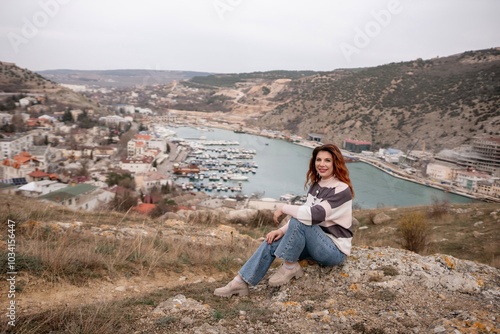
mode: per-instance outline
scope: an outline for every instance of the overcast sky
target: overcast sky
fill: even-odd
[[[500,0],[240,0],[0,0],[0,61],[15,62],[18,66],[32,70],[63,69],[121,69],[186,70],[225,73],[277,70],[312,70],[327,71],[339,68],[373,66],[394,62],[450,55],[470,50],[500,47]]]

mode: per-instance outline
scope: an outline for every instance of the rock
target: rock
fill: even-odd
[[[257,212],[257,210],[253,209],[242,209],[240,210],[233,210],[229,212],[228,217],[229,220],[243,219],[248,219],[255,215]]]
[[[380,224],[384,223],[391,220],[391,217],[386,214],[382,212],[380,213],[378,213],[373,219],[373,224],[377,225]]]
[[[441,326],[437,326],[433,329],[433,333],[444,333],[446,332],[446,328],[445,327],[440,325]]]
[[[500,287],[497,282],[500,270],[477,262],[457,259],[447,255],[422,256],[412,252],[386,247],[354,247],[351,255],[342,266],[329,268],[311,262],[303,263],[304,276],[281,287],[268,287],[266,280],[251,289],[248,297],[233,296],[230,300],[214,301],[206,296],[192,299],[179,294],[159,304],[152,314],[178,319],[178,325],[172,322],[171,332],[182,333],[309,333],[384,333],[389,334],[412,333],[465,333],[471,324],[477,324],[487,333],[495,333],[499,327],[496,315],[500,301]],[[254,310],[269,312],[267,319],[260,321],[251,318],[256,314]],[[222,309],[229,308],[220,314],[223,318],[214,322],[214,315]],[[233,317],[224,317],[229,311],[234,306]],[[268,273],[273,274],[274,268]]]
[[[159,304],[152,313],[161,314],[166,314],[184,312],[188,311],[189,312],[200,312],[207,311],[207,307],[201,303],[191,298],[187,298],[183,295],[179,294]]]
[[[478,238],[482,235],[484,234],[477,231],[473,231],[472,233],[475,238]]]

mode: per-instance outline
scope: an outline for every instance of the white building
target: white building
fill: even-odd
[[[115,195],[111,192],[89,184],[82,184],[71,185],[39,197],[39,199],[57,203],[72,209],[92,211],[108,203]]]
[[[136,190],[142,190],[146,193],[150,191],[151,189],[155,187],[160,190],[162,186],[169,184],[169,180],[167,176],[154,171],[152,171],[145,173],[137,173],[135,176]]]
[[[116,115],[110,115],[112,116],[108,116],[100,117],[99,120],[100,122],[105,124],[108,125],[118,125],[121,123],[128,123],[128,121],[124,118],[120,116]]]
[[[165,139],[163,138],[153,138],[147,142],[148,149],[149,148],[157,149],[161,152],[166,152],[167,147],[167,143]]]
[[[135,107],[135,112],[136,112],[143,115],[152,115],[153,113],[153,111],[149,108],[143,108],[137,107],[136,109]]]
[[[473,191],[477,191],[478,186],[478,182],[483,181],[489,181],[493,178],[488,174],[475,171],[457,171],[456,182],[460,187]]]
[[[61,83],[60,85],[71,90],[75,92],[83,92],[87,91],[87,87],[85,85],[67,84],[63,84]]]
[[[397,149],[391,148],[387,148],[389,149],[379,149],[378,156],[385,161],[389,163],[398,164],[400,160],[400,158],[403,154],[403,152]]]
[[[23,151],[27,151],[34,146],[34,132],[23,134],[17,134],[13,136],[0,139],[0,144],[1,154],[0,158],[11,158]]]
[[[130,171],[132,173],[143,173],[151,171],[152,165],[154,158],[149,156],[143,156],[145,157],[134,158],[130,158],[124,159],[120,161],[120,168],[126,170]]]
[[[132,139],[127,144],[127,156],[130,157],[134,157],[143,155],[146,148],[146,144],[144,141],[140,141]]]
[[[429,163],[426,168],[426,173],[429,177],[433,179],[442,181],[446,180],[448,181],[452,181],[456,178],[456,174],[459,169],[456,165],[448,164],[443,162],[439,163],[433,162],[435,163]]]
[[[123,104],[119,104],[115,106],[116,110],[120,112],[123,111],[124,114],[134,114],[135,112],[135,108],[133,105]]]
[[[20,187],[18,189],[17,193],[23,196],[30,197],[38,197],[60,189],[67,187],[67,184],[61,183],[57,181],[47,180],[40,181],[34,181]]]
[[[127,143],[127,153],[128,157],[136,157],[144,155],[158,156],[158,153],[146,153],[149,151],[159,151],[160,154],[166,151],[167,143],[165,139],[161,138],[154,138],[148,134],[138,134]]]
[[[481,181],[477,182],[477,193],[480,194],[493,197],[500,198],[500,179],[497,178],[489,181]]]
[[[33,101],[32,98],[26,97],[21,99],[20,98],[19,103],[20,107],[24,108],[29,106]]]

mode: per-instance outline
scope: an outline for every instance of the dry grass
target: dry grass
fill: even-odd
[[[91,226],[109,225],[115,228],[126,227],[131,223],[152,227],[160,227],[163,222],[142,216],[108,211],[94,212],[73,211],[56,206],[50,206],[34,200],[28,206],[18,197],[8,198],[0,195],[0,216],[5,221],[10,219],[16,222],[16,264],[17,270],[34,275],[52,283],[64,280],[73,284],[82,285],[92,279],[138,276],[148,276],[157,271],[182,272],[185,267],[215,268],[222,272],[234,271],[239,265],[239,258],[250,255],[252,250],[248,244],[233,243],[229,241],[227,245],[219,246],[197,243],[177,235],[166,237],[157,232],[148,236],[136,235],[132,237],[100,236],[88,231]],[[199,229],[224,223],[221,215],[214,212],[194,212],[187,223]],[[82,222],[86,227],[85,231],[74,229],[62,230],[56,225],[47,224],[53,222]],[[0,251],[0,273],[7,273],[7,249],[2,247]],[[3,237],[7,229],[0,231]]]
[[[193,211],[187,218],[188,223],[192,225],[203,226],[207,227],[212,226],[216,226],[222,223],[226,222],[225,214],[224,216],[221,212],[216,211],[204,210],[198,211]]]
[[[245,244],[229,244],[221,247],[192,242],[180,239],[164,238],[159,235],[145,236],[138,236],[128,239],[122,239],[99,237],[92,235],[86,235],[76,232],[57,233],[45,227],[37,227],[28,233],[24,233],[17,236],[17,244],[16,265],[18,270],[32,274],[51,282],[66,280],[73,284],[81,285],[92,279],[106,277],[139,276],[148,276],[157,271],[171,271],[182,272],[184,268],[193,266],[217,268],[221,272],[234,270],[237,266],[237,256],[249,256],[252,250]],[[7,273],[6,251],[1,251],[0,269],[2,273]]]
[[[62,308],[54,309],[37,314],[23,315],[19,316],[15,327],[9,326],[8,328],[4,321],[0,326],[1,333],[19,333],[28,334],[51,333],[85,334],[106,333],[126,333],[132,330],[131,325],[134,319],[129,309],[123,308],[123,302],[108,302],[106,303],[98,303],[76,308]]]
[[[150,275],[157,270],[182,271],[185,266],[198,266],[214,268],[222,272],[233,272],[241,264],[241,260],[250,256],[253,249],[247,244],[234,244],[230,242],[223,246],[214,246],[191,242],[188,238],[165,237],[159,234],[122,239],[100,237],[75,231],[59,233],[36,223],[56,221],[69,222],[80,221],[89,226],[109,225],[116,227],[125,227],[132,223],[155,227],[161,226],[162,221],[126,213],[120,213],[107,211],[89,212],[74,211],[31,200],[27,206],[25,198],[15,197],[9,198],[0,195],[0,216],[3,221],[10,219],[16,221],[17,267],[52,282],[63,279],[79,285],[93,278],[139,275]],[[354,245],[403,247],[404,240],[399,233],[401,222],[413,215],[425,215],[425,220],[432,230],[433,239],[424,241],[428,247],[423,254],[438,253],[448,254],[460,258],[479,261],[500,268],[500,235],[497,221],[490,213],[496,209],[496,204],[454,205],[447,203],[436,203],[430,207],[360,210],[355,211],[355,216],[366,229],[357,229],[354,238]],[[196,211],[190,215],[187,224],[200,228],[211,227],[223,223],[232,224],[242,233],[258,239],[275,227],[270,210],[261,210],[251,217],[227,222],[221,213],[214,211]],[[392,218],[390,222],[379,225],[372,225],[372,219],[375,214],[383,211]],[[0,250],[1,254],[0,269],[5,274],[6,262],[5,250]],[[465,207],[467,213],[454,213],[453,208]],[[6,231],[0,231],[4,237]]]
[[[226,240],[223,244],[214,245],[192,242],[190,238],[182,235],[165,236],[158,233],[146,236],[139,235],[129,239],[112,238],[73,231],[59,232],[37,222],[66,221],[80,221],[90,226],[109,225],[116,227],[127,227],[130,223],[158,227],[162,225],[161,221],[125,213],[107,212],[77,212],[32,201],[27,205],[18,198],[7,198],[0,196],[0,218],[15,220],[19,228],[16,232],[17,244],[16,264],[21,272],[34,276],[52,284],[62,281],[80,285],[107,277],[147,277],[159,272],[171,272],[182,273],[197,268],[200,272],[225,273],[229,279],[254,250],[253,245]],[[426,253],[438,252],[461,258],[479,261],[500,268],[500,237],[498,219],[490,214],[498,205],[482,203],[475,205],[447,205],[446,210],[434,210],[428,207],[391,209],[357,210],[355,216],[366,229],[358,229],[355,234],[354,245],[401,247],[401,239],[398,235],[398,223],[413,215],[422,215],[432,228],[433,238]],[[20,314],[16,322],[16,328],[10,330],[4,322],[0,324],[0,332],[15,333],[47,333],[51,332],[78,333],[118,333],[141,332],[138,315],[146,314],[162,301],[178,293],[211,304],[214,310],[213,316],[215,321],[222,319],[237,319],[240,311],[245,311],[249,319],[259,319],[269,315],[268,311],[260,309],[249,300],[237,299],[231,302],[213,297],[211,292],[220,282],[177,286],[174,290],[163,289],[134,298],[90,305],[58,309],[32,314]],[[264,210],[245,220],[225,221],[221,214],[209,211],[193,213],[185,224],[200,231],[222,223],[231,224],[242,233],[246,233],[256,238],[275,228],[271,213]],[[383,211],[391,217],[391,221],[380,225],[374,225],[371,220],[374,214]],[[159,318],[155,326],[160,330],[170,328],[171,324],[180,320],[171,317]],[[6,256],[1,253],[0,271],[5,274]],[[397,275],[395,268],[383,267],[385,275]],[[457,213],[453,210],[462,206],[467,212]]]
[[[359,221],[360,225],[354,235],[353,244],[358,246],[362,245],[401,248],[403,241],[398,231],[398,223],[406,216],[416,212],[424,215],[431,228],[432,234],[427,248],[422,254],[432,254],[436,253],[447,254],[462,259],[477,261],[500,269],[500,227],[498,223],[500,219],[500,211],[497,216],[490,214],[498,211],[498,203],[453,204],[445,203],[436,203],[428,207],[388,208],[355,211],[354,215]],[[371,219],[379,212],[383,212],[391,217],[391,221],[378,225],[374,225]]]
[[[51,222],[55,221],[64,222],[84,221],[88,224],[97,225],[123,225],[129,223],[137,223],[138,221],[145,220],[144,216],[128,212],[124,214],[119,212],[111,211],[105,208],[96,211],[88,212],[86,211],[72,210],[56,204],[38,201],[35,199],[29,199],[19,196],[8,196],[4,194],[0,194],[0,221],[6,221],[10,219],[16,222],[16,224],[23,224],[29,221]]]
[[[35,201],[28,210],[11,210],[8,214],[1,212],[7,217],[16,219],[16,269],[24,275],[36,277],[50,284],[66,282],[79,286],[104,278],[137,277],[151,276],[158,272],[166,273],[191,271],[194,267],[203,272],[226,272],[229,278],[241,265],[241,259],[249,257],[254,249],[249,244],[233,242],[229,239],[226,244],[210,245],[193,242],[179,235],[168,237],[157,234],[144,237],[140,235],[127,239],[101,236],[68,230],[64,232],[38,222],[41,221],[63,221],[77,218],[85,224],[100,225],[126,226],[129,218],[135,223],[145,219],[124,214],[110,213],[106,215],[97,213],[75,212],[58,208],[54,211],[46,210]],[[16,327],[9,327],[6,321],[0,324],[0,333],[25,333],[29,334],[57,332],[66,333],[129,333],[137,330],[140,315],[151,311],[153,307],[173,293],[181,293],[184,288],[188,296],[195,297],[192,287],[181,288],[177,287],[175,291],[163,290],[134,299],[118,300],[74,307],[56,308],[33,314],[17,314]],[[195,228],[203,228],[222,223],[219,215],[206,212],[192,215],[188,223]],[[221,303],[214,315],[214,319],[228,318],[239,316],[238,309],[251,310],[252,305],[241,305],[236,308]],[[7,273],[5,250],[1,249],[0,272]],[[162,318],[155,324],[159,328],[167,328],[172,319]],[[159,226],[161,222],[147,219],[144,223]],[[266,312],[262,310],[255,315],[256,319]],[[22,290],[23,284],[19,280],[17,288]]]

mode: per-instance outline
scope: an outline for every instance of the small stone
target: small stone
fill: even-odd
[[[442,333],[446,332],[446,330],[444,326],[440,325],[440,326],[435,327],[433,331],[433,333]]]

